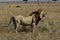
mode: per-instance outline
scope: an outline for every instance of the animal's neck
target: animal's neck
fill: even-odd
[[[36,20],[35,18],[36,22],[35,24],[37,25],[41,19],[40,16],[35,15]]]

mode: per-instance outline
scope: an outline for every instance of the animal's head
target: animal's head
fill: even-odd
[[[46,17],[46,13],[47,14],[45,10],[39,9],[36,11],[38,12],[37,15],[40,16],[41,20],[45,17]]]

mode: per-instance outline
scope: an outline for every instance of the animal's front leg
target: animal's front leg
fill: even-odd
[[[33,32],[35,32],[35,26],[36,26],[34,22],[33,24]]]

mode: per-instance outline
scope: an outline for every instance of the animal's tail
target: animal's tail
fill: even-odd
[[[13,17],[11,17],[8,25],[9,27],[12,21],[14,25],[15,27],[16,21],[15,23],[15,18]]]

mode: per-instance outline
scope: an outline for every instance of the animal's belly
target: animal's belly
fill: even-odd
[[[32,16],[28,16],[30,17],[21,17],[20,20],[21,24],[28,25],[30,25],[32,21]]]
[[[21,23],[20,22],[21,25],[26,26],[30,26],[32,24]]]
[[[22,20],[21,22],[25,24],[31,24],[32,20]]]
[[[32,21],[33,20],[25,19],[23,20],[21,20],[21,24],[26,25],[30,25]]]

